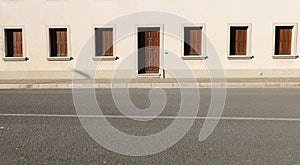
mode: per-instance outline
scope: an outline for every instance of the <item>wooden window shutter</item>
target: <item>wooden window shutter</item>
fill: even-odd
[[[21,30],[17,30],[13,32],[13,56],[16,57],[21,57],[23,56],[22,39],[22,32]]]
[[[247,53],[247,31],[248,27],[231,27],[230,30],[230,55],[246,55]]]
[[[57,52],[57,56],[67,56],[67,30],[61,29],[63,30],[57,30],[56,33],[56,42]]]
[[[61,34],[61,46],[62,44],[61,48],[62,46],[61,53],[63,56],[67,56],[68,52],[67,45],[67,31],[62,31]]]
[[[5,30],[6,46],[6,57],[22,57],[23,55],[23,51],[22,34],[22,30],[20,29],[7,29]]]
[[[276,27],[275,40],[275,54],[278,55],[289,55],[291,54],[292,40],[292,31],[293,27],[291,26],[278,26],[280,27]]]
[[[237,36],[238,36],[237,41],[238,45],[237,48],[238,46],[237,54],[242,55],[246,55],[247,51],[246,53],[247,45],[247,29],[242,28],[238,30],[237,33],[238,33]]]
[[[103,29],[102,32],[102,52],[101,54],[105,56],[113,56],[113,31],[110,27],[109,29]]]
[[[185,39],[184,50],[184,54],[187,55],[201,55],[202,49],[202,27],[186,27],[185,30],[185,34],[184,41]]]
[[[57,28],[59,29],[54,28],[49,30],[50,36],[50,56],[53,57],[64,57],[68,56],[68,46],[67,29],[65,28]]]
[[[200,55],[201,51],[201,33],[200,29],[191,29],[190,32],[190,54],[199,55]]]

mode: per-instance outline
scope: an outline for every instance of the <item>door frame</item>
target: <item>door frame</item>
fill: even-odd
[[[141,28],[159,28],[160,36],[160,46],[159,63],[159,74],[163,76],[159,76],[162,78],[164,77],[163,73],[164,61],[164,24],[136,24],[134,28],[135,28],[135,43],[136,61],[136,66],[135,70],[137,71],[137,74],[139,74],[138,71],[138,65],[139,67],[138,58],[138,29]]]

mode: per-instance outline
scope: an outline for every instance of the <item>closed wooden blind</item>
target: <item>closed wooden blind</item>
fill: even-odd
[[[291,26],[278,26],[280,27],[276,27],[275,42],[275,54],[278,55],[291,55],[292,39],[292,31],[293,27]]]
[[[184,34],[185,35],[184,53],[186,55],[201,55],[202,49],[202,27],[186,27],[184,31],[185,31]]]
[[[230,55],[246,55],[247,53],[247,31],[248,27],[231,27],[230,30]]]

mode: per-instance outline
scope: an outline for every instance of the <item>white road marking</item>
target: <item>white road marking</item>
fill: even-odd
[[[122,119],[133,118],[140,119],[155,118],[152,116],[132,116],[112,115],[72,115],[54,114],[0,114],[0,117],[55,117],[60,118],[58,117],[65,118],[99,118],[118,119]],[[198,117],[200,116],[195,117],[185,116],[157,116],[156,119],[185,119],[208,120],[239,120],[258,121],[289,121],[300,122],[300,118],[273,118],[253,117]]]

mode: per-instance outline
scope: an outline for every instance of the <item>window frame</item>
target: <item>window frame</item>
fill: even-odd
[[[228,36],[227,47],[227,57],[228,59],[237,60],[249,60],[254,58],[254,56],[252,54],[252,24],[250,23],[232,23],[228,24],[227,32]],[[247,36],[246,51],[246,55],[237,55],[231,54],[231,28],[233,27],[247,27]]]
[[[273,38],[272,43],[272,58],[275,59],[294,59],[298,58],[297,51],[297,46],[298,28],[298,23],[273,23],[273,27],[272,34]],[[289,54],[283,55],[285,54],[280,54],[276,55],[276,49],[275,51],[276,45],[276,28],[279,27],[285,27],[283,26],[289,27],[293,27],[292,30],[291,48],[291,52],[290,56]]]
[[[50,61],[69,61],[73,59],[71,56],[71,33],[70,26],[68,25],[62,25],[60,26],[47,26],[47,31],[46,35],[47,43],[47,60]],[[50,29],[66,29],[67,31],[67,56],[54,56],[56,57],[51,56],[51,42],[50,33]]]
[[[93,53],[93,60],[96,61],[114,61],[118,59],[118,57],[116,55],[116,25],[93,25],[92,28],[92,35],[93,49],[92,47],[93,51],[92,51]],[[96,56],[96,29],[107,29],[110,28],[113,30],[113,55],[111,56]]]
[[[206,54],[206,24],[201,23],[197,23],[195,24],[182,24],[182,36],[181,40],[182,46],[181,51],[183,61],[184,60],[204,60],[208,58]],[[200,55],[186,55],[185,52],[185,29],[188,28],[193,28],[195,27],[201,27],[201,33],[202,31],[201,37],[202,35],[201,42],[201,51]]]
[[[3,58],[1,58],[5,61],[24,61],[28,60],[27,56],[26,55],[26,45],[25,40],[26,42],[25,35],[26,37],[25,32],[25,27],[23,26],[3,26],[3,31],[2,29],[3,35],[2,34],[3,38]],[[7,54],[7,43],[6,30],[21,30],[22,32],[22,57],[8,57]]]

